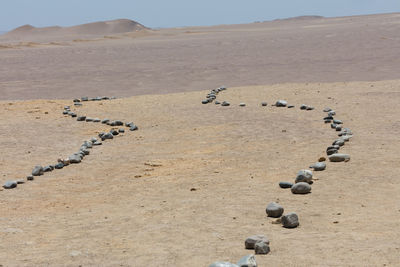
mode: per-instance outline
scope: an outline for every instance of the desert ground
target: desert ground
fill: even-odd
[[[256,256],[259,266],[400,266],[400,206],[399,153],[400,113],[399,40],[400,14],[387,14],[355,17],[287,20],[240,25],[153,30],[115,35],[111,38],[95,36],[61,36],[29,36],[18,40],[0,36],[0,109],[1,183],[27,177],[35,165],[55,164],[57,159],[75,153],[83,142],[111,128],[105,124],[81,122],[62,114],[63,107],[70,104],[76,113],[94,117],[134,121],[139,127],[139,131],[128,131],[92,149],[82,162],[40,176],[11,190],[0,189],[0,266],[207,266],[217,260],[235,262],[253,251],[244,249],[244,241],[249,235],[264,234],[270,239],[271,253]],[[326,155],[325,150],[338,136],[323,120],[325,107],[333,108],[346,127],[353,131],[354,136],[340,151],[351,155],[351,161],[338,163],[327,162],[327,170],[315,173],[311,194],[296,195],[278,186],[279,181],[293,181],[296,173]],[[299,214],[300,226],[294,229],[285,229],[265,214],[266,205],[273,201],[279,202],[287,211]],[[229,88],[218,95],[218,100],[231,102],[229,107],[201,103],[209,90],[224,85]],[[116,96],[114,100],[84,102],[83,107],[73,107],[72,99],[84,96],[94,97],[103,95]],[[291,109],[271,106],[277,99],[284,99],[297,107]],[[301,103],[315,106],[312,111],[299,110]],[[269,102],[267,108],[260,105],[261,101]]]

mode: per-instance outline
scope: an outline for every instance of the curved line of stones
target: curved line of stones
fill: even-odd
[[[125,132],[125,128],[113,128],[117,126],[125,126],[131,131],[137,131],[139,127],[132,122],[127,122],[125,123],[119,120],[115,120],[105,119],[101,120],[97,118],[91,118],[84,115],[78,115],[76,112],[72,111],[70,106],[65,106],[62,114],[70,116],[72,118],[76,118],[77,121],[94,122],[94,123],[99,122],[114,127],[108,132],[102,132],[98,134],[98,137],[93,137],[89,140],[84,141],[77,152],[64,159],[60,158],[58,159],[56,164],[44,166],[38,165],[34,167],[31,174],[25,178],[29,181],[33,181],[35,176],[40,176],[47,172],[50,172],[57,169],[61,169],[72,164],[79,164],[84,158],[84,157],[90,154],[90,149],[96,146],[102,145],[102,141],[109,140],[120,134]],[[74,99],[73,102],[75,107],[81,107],[85,101],[99,101],[116,99],[113,97],[99,97],[93,98],[83,97],[80,99]],[[25,179],[18,180],[6,181],[2,188],[9,189],[16,188],[18,184],[25,184]]]
[[[326,150],[326,154],[331,162],[346,162],[350,160],[350,155],[338,153],[341,147],[345,145],[353,135],[352,131],[348,128],[344,128],[341,120],[333,118],[337,113],[329,107],[323,110],[326,114],[323,119],[325,124],[330,124],[331,128],[338,132],[339,138],[333,141],[332,145],[328,146]],[[286,228],[296,228],[299,224],[298,214],[291,212],[283,215],[284,209],[280,204],[272,202],[267,205],[266,212],[268,217],[279,218],[271,223],[280,224]],[[292,194],[307,194],[311,192],[311,185],[313,182],[313,174],[311,170],[303,169],[298,172],[294,184],[289,182],[280,182],[279,185],[282,188],[291,188]],[[245,249],[254,249],[255,254],[266,254],[270,253],[269,240],[265,235],[255,235],[248,237],[245,241]],[[229,262],[214,262],[208,267],[232,267],[257,266],[256,260],[254,255],[250,254],[241,258],[237,264],[233,264]],[[206,99],[202,101],[202,105],[214,102],[216,105],[227,106],[231,106],[228,101],[221,102],[217,100],[217,95],[222,91],[228,89],[224,86],[212,90],[207,94]],[[325,157],[321,157],[317,163],[312,164],[309,168],[315,171],[324,171],[326,168]],[[288,105],[287,101],[283,100],[279,100],[271,106],[281,107],[294,108],[294,105]],[[302,104],[299,110],[314,110],[314,107]],[[261,102],[261,106],[268,106],[267,102]],[[239,106],[244,107],[246,103],[240,103]]]

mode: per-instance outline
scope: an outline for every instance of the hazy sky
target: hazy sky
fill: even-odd
[[[127,18],[135,20],[149,27],[168,27],[244,23],[303,15],[341,16],[379,13],[400,12],[400,0],[199,0],[195,1],[187,0],[58,0],[0,0],[0,30],[10,30],[21,25],[28,24],[39,27],[56,25],[63,26],[68,26],[102,20],[108,20],[120,18]]]

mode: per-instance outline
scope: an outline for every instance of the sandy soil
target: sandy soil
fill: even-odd
[[[43,176],[13,190],[0,191],[0,239],[0,264],[8,266],[206,266],[216,260],[236,261],[242,256],[252,252],[244,250],[244,241],[247,236],[258,233],[267,235],[271,241],[271,254],[256,257],[260,266],[396,266],[400,261],[400,232],[398,228],[400,217],[399,143],[400,123],[399,118],[400,80],[374,82],[287,84],[265,86],[230,88],[219,95],[219,99],[232,102],[230,107],[200,104],[207,91],[159,95],[146,95],[104,102],[91,102],[78,109],[79,113],[95,117],[132,120],[139,125],[140,131],[127,133],[94,149],[84,162]],[[62,107],[71,102],[63,100],[38,100],[34,101],[0,101],[0,157],[1,181],[25,177],[36,164],[49,164],[59,157],[68,155],[77,150],[81,143],[107,127],[94,123],[81,123],[61,115]],[[337,110],[337,117],[353,130],[355,137],[341,150],[352,155],[351,161],[346,163],[328,163],[327,171],[316,173],[311,195],[295,195],[278,187],[278,181],[293,179],[299,169],[306,168],[324,154],[324,150],[337,136],[322,120],[325,105]],[[296,229],[284,229],[265,216],[265,206],[272,201],[279,201],[287,212],[293,211],[299,214],[301,226]],[[261,107],[260,101],[271,103],[282,98],[298,106],[294,109]],[[297,108],[302,103],[316,106],[315,111],[302,111]],[[247,102],[247,107],[238,107],[239,102]]]
[[[400,41],[400,14],[392,14],[337,18],[288,20],[240,25],[167,29],[138,33],[96,37],[82,35],[71,37],[56,38],[47,36],[14,40],[0,35],[0,99],[43,99],[72,98],[81,96],[114,95],[120,97],[139,95],[203,90],[221,85],[232,86],[260,85],[287,82],[323,82],[398,79]]]

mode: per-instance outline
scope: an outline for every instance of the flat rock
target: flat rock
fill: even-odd
[[[17,187],[17,182],[15,181],[6,181],[3,186],[3,188],[8,189],[12,189]]]
[[[256,259],[254,255],[250,254],[243,257],[237,262],[237,265],[240,267],[257,267],[257,264]]]
[[[331,162],[344,162],[342,161],[346,162],[350,160],[350,155],[348,154],[335,153],[337,154],[333,154],[328,157]]]
[[[69,159],[70,163],[76,163],[74,164],[79,163],[80,163],[82,159],[82,157],[80,155],[74,154],[70,156]]]
[[[295,227],[299,226],[299,222],[298,217],[296,213],[292,212],[293,213],[289,213],[283,216],[282,216],[281,220],[283,227],[288,228],[297,228]]]
[[[43,167],[39,165],[37,166],[35,166],[32,172],[33,177],[34,176],[38,176],[43,175]]]
[[[310,183],[312,180],[313,175],[312,171],[303,169],[305,170],[300,170],[297,174],[295,181],[295,183],[303,182]]]
[[[255,235],[248,237],[245,241],[245,248],[248,249],[254,249],[255,244],[258,242],[263,242],[267,244],[269,244],[269,241],[267,237],[263,235]]]
[[[241,103],[240,102],[239,106],[243,107],[247,105],[245,103]]]
[[[279,185],[280,187],[286,189],[287,188],[291,188],[293,185],[293,183],[287,182],[283,182],[285,181],[279,183]]]
[[[322,162],[319,162],[315,163],[309,167],[311,168],[315,171],[322,171],[326,169],[326,163]]]
[[[33,175],[29,175],[28,177],[27,175],[27,180],[31,181],[34,180],[34,176]]]
[[[304,182],[300,182],[295,184],[291,187],[291,192],[294,194],[307,194],[311,192],[311,185],[308,183]]]
[[[263,242],[257,242],[255,245],[254,250],[255,248],[255,254],[264,254],[264,255],[269,253],[270,252],[270,248],[269,245]]]
[[[138,128],[136,125],[132,125],[134,126],[131,126],[129,130],[131,131],[135,131],[139,129]]]
[[[55,169],[62,169],[64,167],[64,163],[60,162],[55,165]]]
[[[222,106],[230,106],[230,103],[226,101],[223,101],[221,105]]]
[[[269,217],[278,218],[283,214],[284,210],[284,208],[279,204],[275,202],[272,202],[268,204],[266,208],[266,212],[268,216]]]
[[[268,105],[267,102],[261,102],[261,106],[267,106]]]
[[[328,107],[327,107],[325,108],[324,108],[323,112],[328,112],[332,111],[332,109]]]
[[[77,116],[77,121],[85,121],[86,120],[86,116],[79,116],[78,118]]]
[[[278,100],[275,104],[275,106],[280,107],[286,107],[287,105],[287,101],[283,100]]]

